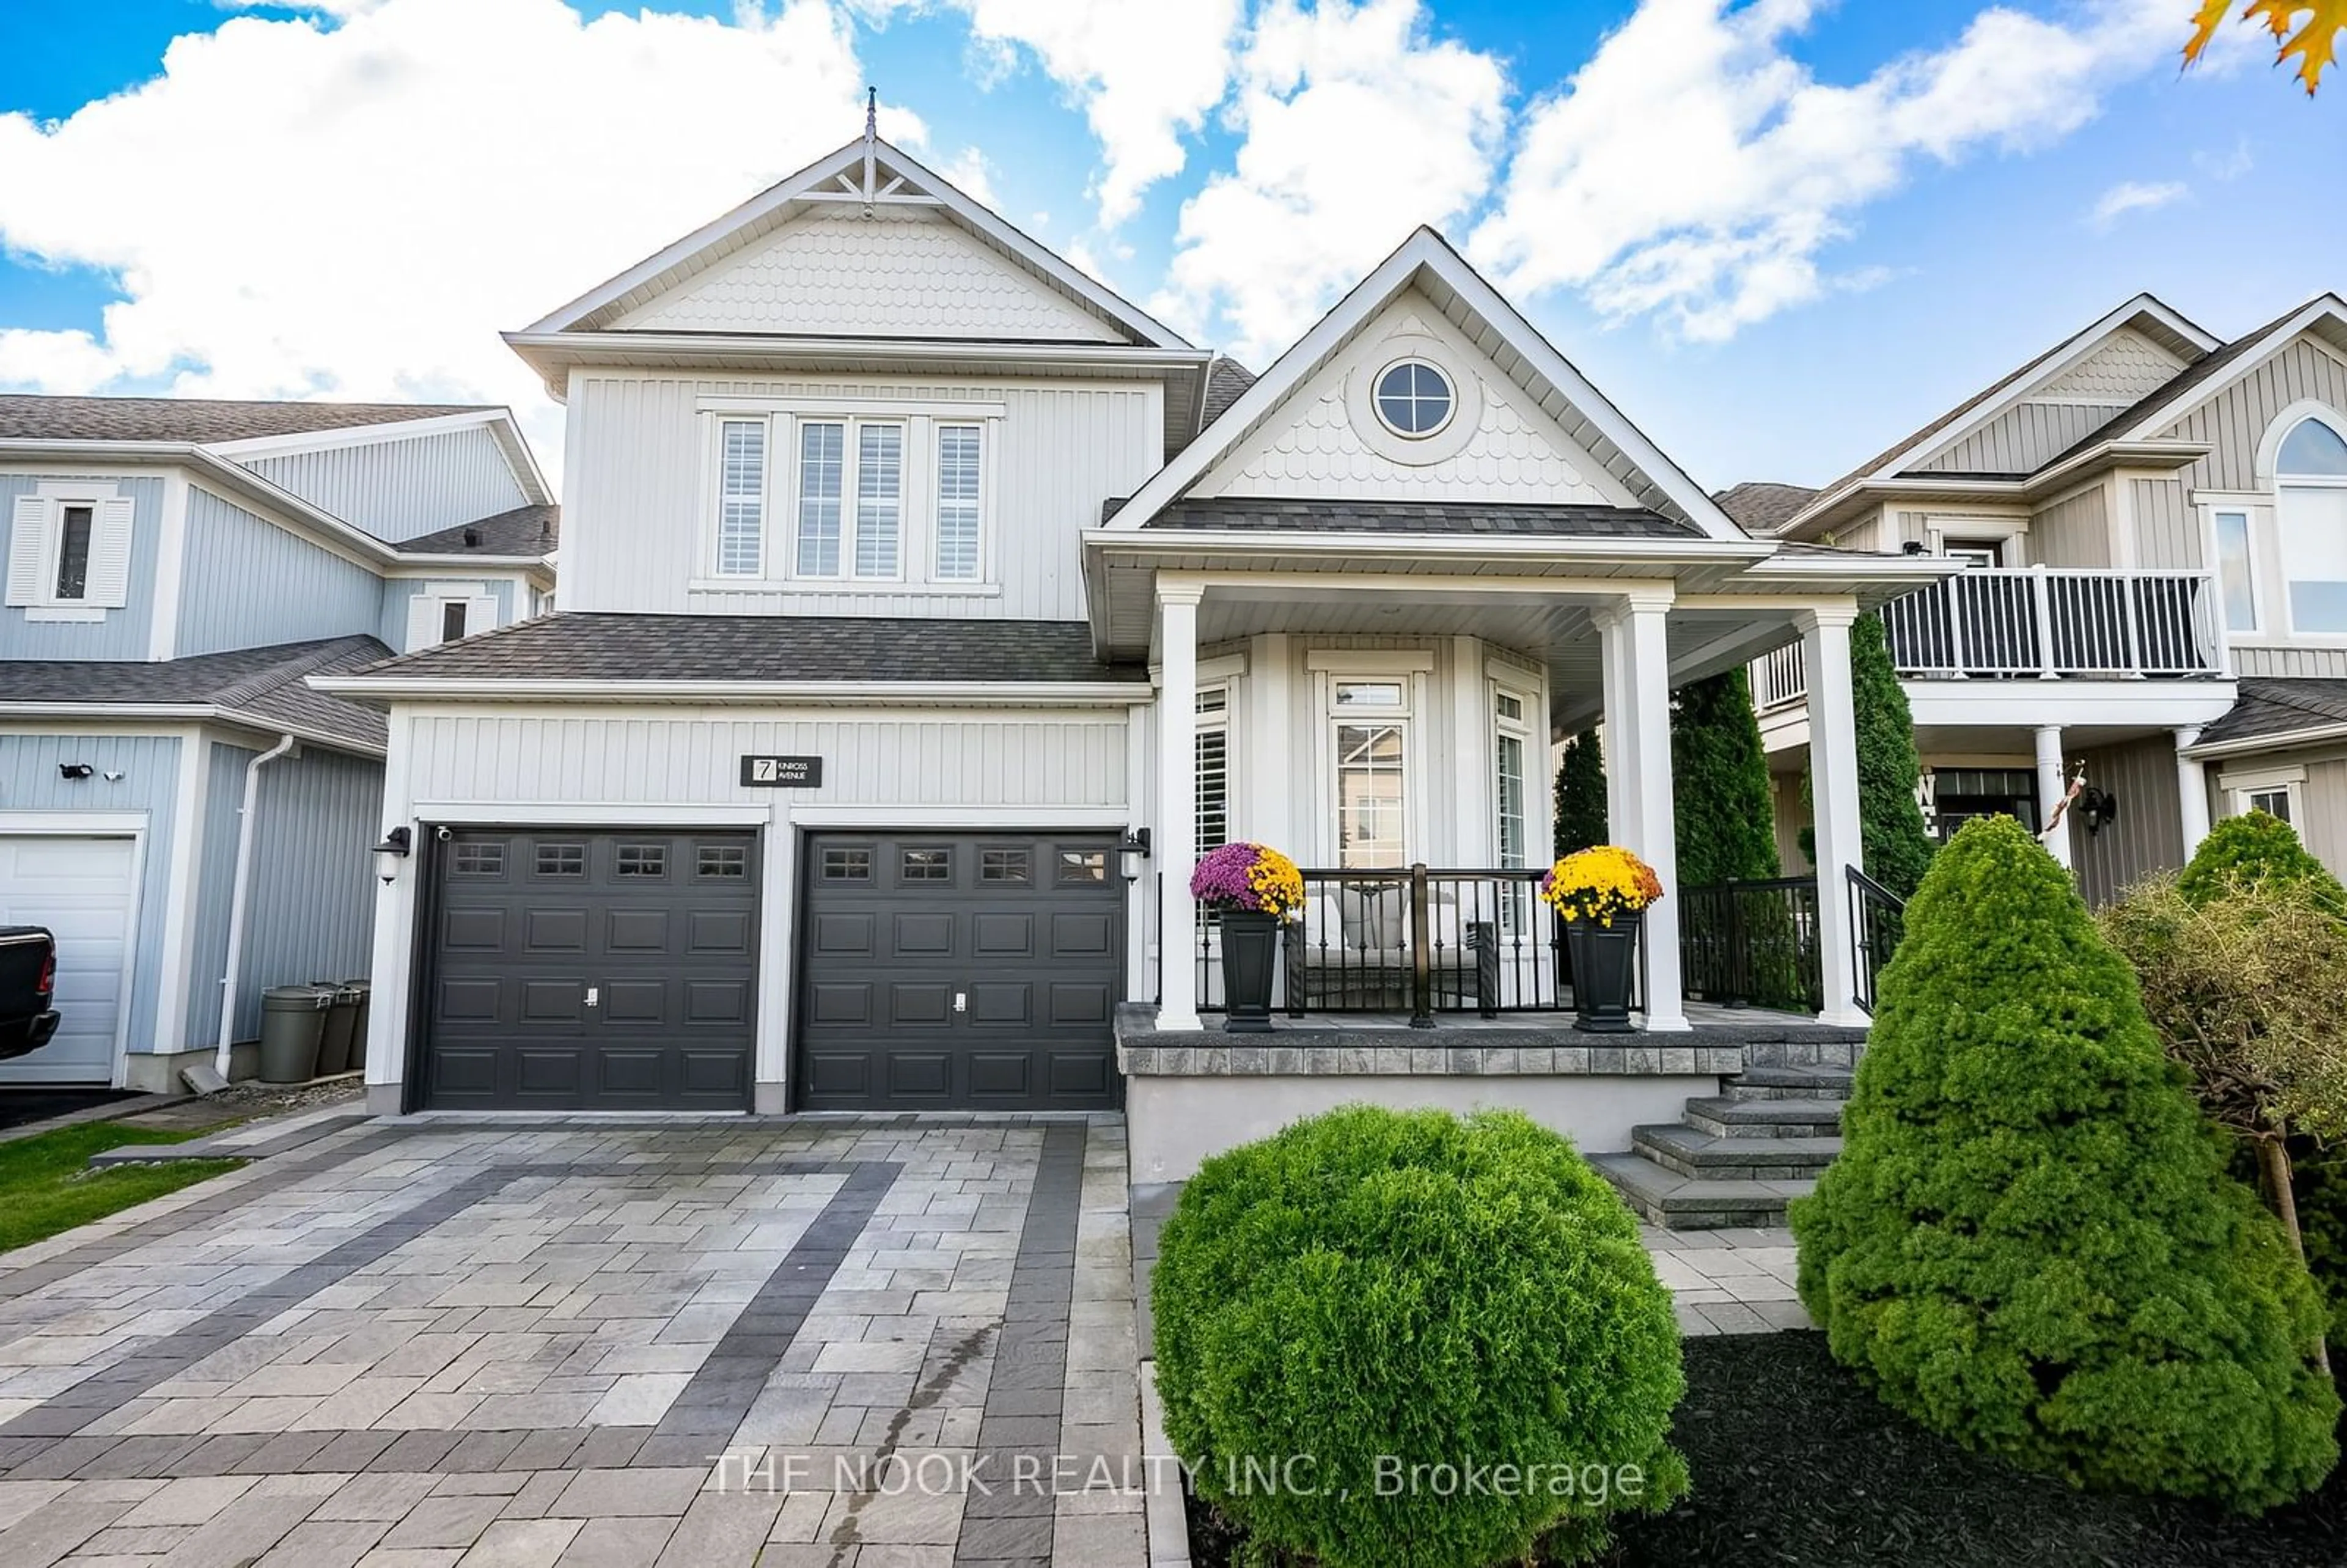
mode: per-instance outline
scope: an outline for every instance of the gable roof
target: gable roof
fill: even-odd
[[[0,662],[0,711],[64,707],[191,711],[188,716],[210,717],[266,730],[292,731],[305,738],[379,753],[384,747],[386,728],[381,712],[315,691],[305,683],[309,675],[343,673],[378,661],[391,651],[372,636],[361,635],[209,654],[162,661],[48,661]]]
[[[2334,327],[2337,341],[2347,347],[2347,302],[2327,292],[2303,303],[2216,350],[2126,410],[2101,431],[2073,446],[2055,462],[2113,435],[2121,439],[2147,437],[2183,415],[2192,405],[2215,394],[2312,325],[2327,323]]]
[[[1320,368],[1348,346],[1387,304],[1411,287],[1424,292],[1446,318],[1479,343],[1497,368],[1512,378],[1646,508],[1691,526],[1700,536],[1723,540],[1747,537],[1715,502],[1567,360],[1433,229],[1421,225],[1133,496],[1112,527],[1138,529],[1196,483],[1214,463],[1256,429]]]
[[[718,265],[805,212],[835,204],[856,210],[893,205],[934,207],[1005,260],[1112,327],[1131,344],[1182,349],[1192,346],[1164,324],[1045,247],[898,148],[868,132],[787,177],[715,220],[551,313],[514,336],[610,330],[623,314]]]
[[[0,439],[150,442],[181,441],[203,445],[393,424],[458,415],[501,412],[492,405],[428,405],[200,399],[162,397],[63,396],[0,395]]]
[[[1715,500],[1738,525],[1754,533],[1773,533],[1820,493],[1817,488],[1783,483],[1746,481],[1716,494]]]
[[[528,505],[402,541],[393,547],[405,555],[456,555],[478,554],[487,557],[543,558],[557,548],[559,537],[559,506]]]
[[[2145,333],[2187,361],[2196,362],[2218,349],[2219,341],[2148,292],[2139,293],[1818,490],[1802,511],[1779,525],[1786,528],[1842,498],[1868,479],[1899,473],[1933,448],[1952,444],[1956,437],[1985,424],[2034,387],[2051,381],[2080,362],[2113,334],[2128,328]],[[2114,421],[2086,438],[2090,443],[2116,425]]]

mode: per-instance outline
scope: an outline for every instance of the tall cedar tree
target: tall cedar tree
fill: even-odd
[[[1915,794],[1922,766],[1914,745],[1912,715],[1890,656],[1885,630],[1878,615],[1860,616],[1851,631],[1851,668],[1864,870],[1901,899],[1913,896],[1930,865],[1934,847]],[[1801,834],[1802,848],[1813,862],[1817,859],[1813,829]]]
[[[2127,964],[2098,934],[2068,874],[2010,817],[1969,822],[1940,854],[1907,912],[1906,937],[1882,977],[1880,1003],[1843,1122],[1844,1150],[1792,1212],[1801,1299],[1826,1331],[1830,1350],[1897,1409],[1969,1447],[2083,1484],[2212,1499],[2246,1511],[2269,1508],[2312,1491],[2336,1464],[2339,1394],[2313,1360],[2324,1323],[2315,1289],[2272,1215],[2223,1170],[2226,1153],[2150,1027]]]
[[[1779,872],[1766,755],[1744,669],[1738,668],[1680,688],[1672,714],[1673,786],[1676,799],[1677,875],[1683,886],[1700,887],[1729,881],[1774,878]]]
[[[1566,745],[1554,784],[1554,851],[1558,857],[1608,842],[1607,784],[1603,753],[1597,733],[1594,728],[1583,731]]]

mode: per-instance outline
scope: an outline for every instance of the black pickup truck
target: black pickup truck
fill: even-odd
[[[51,1008],[56,975],[56,946],[51,931],[40,927],[0,927],[0,1061],[22,1056],[46,1044],[56,1032],[60,1016]]]

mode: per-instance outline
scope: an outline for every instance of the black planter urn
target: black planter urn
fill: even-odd
[[[1234,1032],[1268,1032],[1280,921],[1276,916],[1255,911],[1225,910],[1220,917],[1227,1030]]]
[[[1612,1033],[1631,1032],[1630,1005],[1635,987],[1637,944],[1643,912],[1617,916],[1610,926],[1590,920],[1573,919],[1566,923],[1565,935],[1577,1016],[1574,1029],[1582,1032]]]

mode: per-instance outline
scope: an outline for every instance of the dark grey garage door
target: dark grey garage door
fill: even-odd
[[[1113,839],[1092,835],[812,835],[806,847],[796,1082],[802,1109],[1091,1109],[1115,1102],[1112,1011],[1121,986],[1122,897]]]
[[[751,1098],[759,845],[752,834],[462,829],[437,845],[429,993],[424,1023],[422,1102],[426,1108],[746,1109]]]

